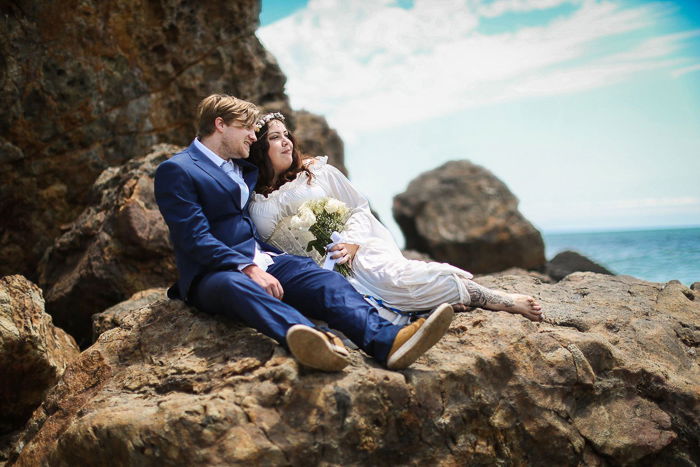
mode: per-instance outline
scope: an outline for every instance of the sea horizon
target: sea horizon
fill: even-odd
[[[545,255],[548,261],[562,251],[570,250],[581,254],[618,275],[629,275],[652,282],[667,282],[671,280],[678,280],[687,286],[700,281],[700,225],[688,225],[684,226],[671,226],[628,228],[620,228],[612,230],[593,229],[587,230],[543,231],[542,235],[545,243]]]
[[[542,235],[559,234],[597,233],[608,233],[648,231],[673,230],[694,229],[700,229],[700,224],[684,224],[682,225],[670,225],[647,226],[617,227],[563,228],[560,229],[556,228],[551,229],[547,228],[538,228]]]

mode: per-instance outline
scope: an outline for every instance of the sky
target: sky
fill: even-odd
[[[369,198],[371,204],[402,245],[403,237],[391,214],[392,197],[404,191],[412,179],[451,160],[467,160],[485,167],[505,182],[518,199],[521,213],[543,232],[629,229],[700,225],[700,0],[637,1],[625,0],[262,0],[261,25],[256,35],[277,60],[287,79],[286,91],[293,108],[322,114],[344,139],[346,164],[353,184]]]

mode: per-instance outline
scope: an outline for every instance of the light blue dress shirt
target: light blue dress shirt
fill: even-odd
[[[244,209],[246,203],[250,195],[250,191],[243,178],[240,167],[228,160],[223,159],[202,143],[196,138],[194,141],[195,146],[212,161],[215,165],[219,167],[235,182],[239,185],[241,193],[241,199],[240,203],[241,209]],[[265,271],[273,261],[270,255],[262,251],[257,241],[255,242],[255,255],[252,263],[239,265],[237,269],[241,270],[253,263]]]

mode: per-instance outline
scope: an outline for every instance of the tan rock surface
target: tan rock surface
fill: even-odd
[[[22,426],[44,399],[47,392],[58,380],[67,365],[79,356],[79,349],[72,337],[53,325],[51,316],[44,312],[44,301],[40,289],[22,276],[15,275],[0,278],[0,415],[0,436],[17,429]]]
[[[542,270],[545,264],[544,245],[540,232],[517,210],[518,201],[503,182],[486,169],[465,160],[448,162],[437,168],[422,174],[408,184],[406,191],[394,197],[392,212],[406,239],[406,248],[424,253],[438,261],[447,262],[476,274],[502,271],[512,267]]]
[[[92,187],[90,204],[63,235],[46,252],[39,265],[39,282],[46,292],[47,309],[54,317],[55,322],[78,339],[82,347],[90,343],[91,316],[143,289],[158,286],[168,286],[175,282],[177,275],[173,253],[169,241],[168,230],[156,204],[153,191],[153,179],[157,165],[181,149],[171,145],[155,145],[149,154],[132,160],[121,166],[108,169],[103,172]]]
[[[340,374],[326,374],[302,369],[273,341],[228,321],[193,312],[181,303],[161,299],[145,307],[124,305],[113,328],[102,333],[94,345],[82,353],[29,422],[17,465],[76,465],[89,458],[93,464],[126,465],[239,465],[243,464],[442,465],[492,464],[567,465],[686,464],[700,463],[700,369],[697,348],[700,341],[700,295],[678,283],[654,284],[624,276],[614,277],[577,272],[557,284],[543,283],[537,275],[505,274],[479,277],[483,284],[533,294],[543,303],[549,322],[538,324],[506,313],[478,310],[458,315],[445,339],[405,372],[391,372],[379,367],[359,352],[352,352],[352,364]]]

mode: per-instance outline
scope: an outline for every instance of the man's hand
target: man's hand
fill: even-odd
[[[263,270],[255,264],[251,264],[243,269],[242,272],[244,273],[255,282],[261,286],[267,293],[280,300],[282,299],[284,291],[281,285],[275,277]]]
[[[359,248],[359,245],[347,243],[338,243],[327,251],[332,252],[336,252],[330,257],[337,260],[337,264],[343,264],[349,262],[351,263],[356,253]]]

